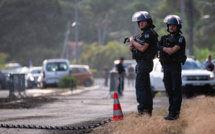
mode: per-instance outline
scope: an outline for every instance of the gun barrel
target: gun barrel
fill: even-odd
[[[129,37],[125,37],[124,40],[124,45],[126,42],[130,42]]]

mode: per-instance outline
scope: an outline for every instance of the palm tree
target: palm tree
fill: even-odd
[[[203,1],[199,2],[203,7],[202,10],[202,14],[201,21],[203,24],[201,28],[199,29],[205,33],[207,33],[207,35],[205,39],[207,38],[208,39],[212,37],[214,37],[215,21],[215,14],[214,16],[215,8],[215,2],[211,2],[208,0],[207,1]],[[201,9],[200,7],[199,9]]]

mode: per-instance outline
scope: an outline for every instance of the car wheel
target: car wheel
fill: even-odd
[[[84,83],[85,86],[87,87],[92,86],[92,82],[90,80],[86,80]]]
[[[30,89],[31,87],[30,81],[27,81],[27,87],[26,88]]]
[[[40,88],[44,89],[45,87],[46,89],[46,84],[44,82],[40,82]]]
[[[32,87],[33,89],[37,89],[38,88],[36,83],[34,83]]]

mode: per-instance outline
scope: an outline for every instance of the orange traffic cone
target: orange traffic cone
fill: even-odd
[[[120,104],[119,102],[117,93],[114,93],[114,98],[113,113],[113,121],[117,121],[123,119],[123,115]]]

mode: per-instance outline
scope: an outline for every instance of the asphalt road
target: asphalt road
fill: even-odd
[[[28,109],[0,109],[0,124],[26,125],[47,126],[71,126],[78,123],[94,120],[104,119],[107,118],[107,119],[112,118],[113,114],[113,98],[110,96],[114,93],[109,91],[109,87],[103,86],[103,79],[96,79],[94,87],[85,88],[81,87],[80,89],[73,91],[66,89],[62,92],[57,92],[60,90],[52,89],[44,89],[46,90],[34,89],[26,90],[27,96],[35,96],[48,95],[51,97],[59,99],[52,103],[45,104],[39,107]],[[125,82],[125,87],[124,96],[120,97],[119,99],[123,114],[125,114],[136,110],[137,105],[134,87],[129,87]],[[9,133],[24,134],[32,133],[39,134],[48,133],[48,130],[32,129],[0,128],[0,133],[3,134]],[[154,110],[162,108],[168,108],[168,101],[166,97],[155,97],[153,101],[154,105],[153,106]],[[0,97],[8,97],[8,91],[0,91]]]

